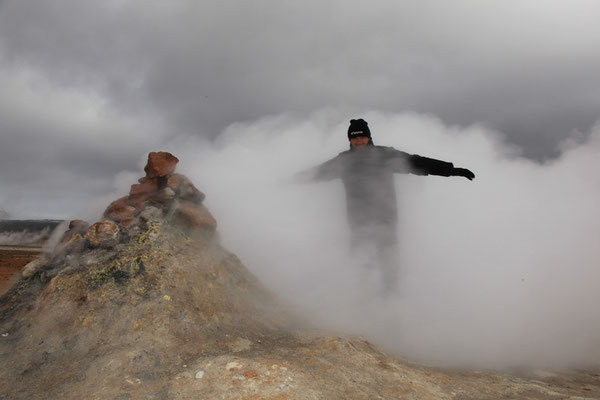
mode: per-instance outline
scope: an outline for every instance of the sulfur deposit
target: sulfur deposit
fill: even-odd
[[[220,246],[215,218],[203,204],[205,196],[186,176],[175,173],[177,158],[167,152],[150,153],[143,178],[131,186],[129,194],[109,204],[101,220],[91,223],[73,220],[54,251],[35,260],[23,269],[19,278],[0,299],[0,399],[370,399],[487,399],[508,398],[529,399],[600,398],[599,376],[589,372],[567,375],[546,374],[535,379],[471,371],[450,371],[416,365],[386,355],[363,338],[300,332],[296,321],[278,305],[278,300],[263,288],[237,257]]]

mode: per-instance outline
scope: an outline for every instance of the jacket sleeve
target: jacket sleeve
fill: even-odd
[[[430,158],[414,155],[392,148],[385,148],[385,152],[387,160],[387,165],[390,166],[393,171],[399,173],[408,173],[418,175],[426,175],[451,176],[454,167],[452,163]]]
[[[299,183],[306,183],[314,181],[322,181],[329,180],[341,177],[342,167],[341,156],[339,155],[317,166],[299,172],[295,174],[293,179]]]
[[[313,180],[320,181],[330,180],[341,177],[343,168],[342,156],[341,154],[313,168]]]
[[[408,161],[410,169],[410,173],[418,175],[434,175],[443,176],[447,177],[452,175],[454,167],[452,163],[430,158],[424,157],[417,155],[409,155]]]

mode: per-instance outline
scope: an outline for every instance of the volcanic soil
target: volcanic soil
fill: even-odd
[[[16,246],[6,246],[2,245],[0,248],[0,295],[6,291],[10,286],[18,273],[25,265],[36,258],[41,254],[42,250],[40,247]]]

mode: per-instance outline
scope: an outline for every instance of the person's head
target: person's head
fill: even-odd
[[[367,122],[363,119],[353,119],[350,121],[350,125],[348,129],[348,137],[350,144],[351,149],[362,148],[373,144],[371,137],[371,133]]]

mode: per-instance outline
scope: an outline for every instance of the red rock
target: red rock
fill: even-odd
[[[141,196],[146,196],[150,194],[154,193],[158,190],[158,186],[156,182],[151,180],[146,182],[138,184],[133,184],[130,189],[129,198]]]
[[[83,236],[83,232],[81,233],[76,233],[65,242],[60,242],[55,248],[53,254],[57,255],[61,253],[79,253],[83,250],[84,246]]]
[[[121,209],[113,211],[112,213],[104,215],[107,217],[116,221],[120,221],[125,219],[132,218],[136,214],[138,210],[134,207],[129,205],[127,205]]]
[[[195,186],[190,183],[190,185],[186,186],[184,190],[182,189],[180,193],[180,197],[185,200],[188,200],[198,204],[202,203],[205,197],[205,194],[197,189]]]
[[[216,230],[217,223],[215,219],[206,207],[200,204],[195,204],[191,202],[182,200],[179,203],[176,211],[183,220],[191,226],[212,230]]]
[[[148,196],[139,196],[131,198],[127,202],[137,210],[139,210],[143,209],[144,204],[148,198]]]
[[[169,187],[166,187],[162,189],[162,193],[165,197],[167,199],[173,199],[176,195],[175,191]]]
[[[248,370],[244,371],[244,374],[243,374],[246,379],[250,379],[258,376],[258,373],[254,370]]]
[[[131,185],[131,188],[127,203],[132,206],[138,209],[142,208],[143,203],[150,199],[153,196],[157,194],[158,190],[158,185],[156,181],[153,180],[149,180],[143,183]]]
[[[127,203],[128,197],[129,196],[124,196],[110,203],[108,207],[106,209],[104,213],[109,213],[115,210],[118,210],[128,205]]]
[[[174,172],[177,164],[179,160],[174,156],[170,153],[166,152],[151,152],[148,156],[148,160],[144,170],[146,173],[146,177],[153,178],[165,176]]]
[[[86,230],[89,226],[89,225],[86,221],[80,220],[71,220],[69,224],[69,230],[77,229],[80,230]]]
[[[134,225],[135,221],[135,219],[130,217],[128,218],[124,218],[120,220],[119,225],[127,229]]]
[[[127,218],[133,217],[137,212],[136,208],[128,204],[128,196],[125,196],[111,203],[107,208],[104,213],[104,217],[117,221]]]
[[[181,177],[183,177],[183,175],[179,174],[173,174],[168,177],[167,182],[167,186],[176,191],[178,190],[181,183]]]
[[[59,245],[65,244],[71,241],[76,235],[80,235],[84,233],[88,229],[89,225],[86,221],[80,220],[72,220],[69,224],[69,228],[62,236],[59,241]]]
[[[174,174],[169,176],[167,180],[167,186],[173,189],[182,199],[191,201],[198,204],[204,200],[205,196],[202,192],[197,189],[193,184],[186,176],[179,174]]]
[[[108,220],[104,220],[95,223],[89,227],[84,236],[85,240],[86,238],[92,246],[98,246],[102,244],[110,243],[114,239],[116,239],[119,229],[116,223],[112,221]]]

